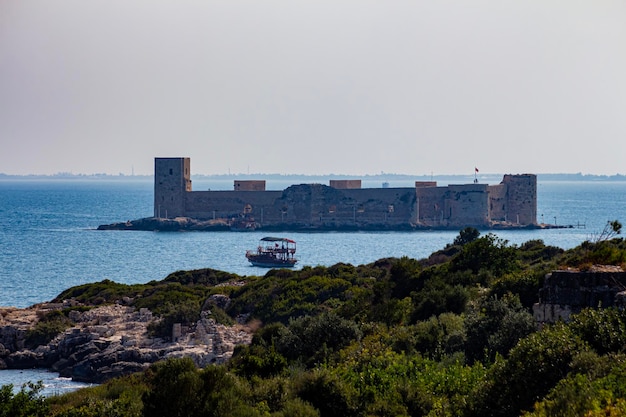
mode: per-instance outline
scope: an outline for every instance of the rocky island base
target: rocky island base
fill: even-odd
[[[409,231],[432,230],[458,230],[458,226],[442,226],[438,227],[407,224],[339,224],[312,225],[308,224],[283,224],[267,226],[256,223],[251,227],[245,228],[236,227],[227,219],[196,219],[188,217],[164,218],[148,217],[139,219],[102,225],[98,226],[97,230],[125,230],[148,231],[252,231],[260,229],[267,231],[313,232],[334,231]],[[510,222],[494,222],[488,227],[482,229],[491,230],[567,228],[574,228],[570,225],[562,225],[537,224],[523,225]]]

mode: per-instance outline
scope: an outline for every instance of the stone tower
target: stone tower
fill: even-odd
[[[501,184],[507,184],[507,217],[509,221],[519,224],[526,225],[536,225],[537,221],[537,176],[533,174],[523,174],[519,175],[505,175]]]
[[[178,158],[155,158],[154,185],[155,183],[154,196],[154,217],[163,218],[172,218],[181,216],[185,216],[185,193],[193,191],[190,176],[190,158],[186,157],[180,157]]]

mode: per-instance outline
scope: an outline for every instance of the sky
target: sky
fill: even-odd
[[[553,173],[626,174],[626,1],[620,0],[299,0],[52,0],[0,0],[0,174],[104,173],[153,174],[154,157],[190,157],[193,174],[262,173],[303,174],[473,174],[476,167],[482,173]]]

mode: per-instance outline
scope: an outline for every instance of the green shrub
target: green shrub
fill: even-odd
[[[149,333],[153,336],[163,338],[167,340],[171,339],[173,326],[175,323],[179,323],[184,326],[192,326],[200,319],[200,307],[197,300],[190,300],[186,302],[178,304],[166,303],[161,310],[163,312],[158,320],[152,323],[148,327]]]
[[[626,396],[626,364],[622,361],[613,364],[609,372],[598,377],[588,374],[573,374],[560,381],[543,400],[535,404],[534,411],[528,414],[528,417],[543,417],[554,416],[571,417],[600,415],[605,416],[621,416],[625,415],[617,412],[617,408],[626,411],[623,400]],[[615,411],[614,415],[611,410]]]
[[[444,313],[436,317],[434,316],[425,321],[419,322],[413,326],[412,338],[414,345],[414,349],[430,359],[441,360],[446,356],[463,350],[466,338],[463,318],[459,315],[451,313]]]
[[[466,332],[465,355],[469,362],[480,360],[492,361],[497,354],[506,355],[517,343],[521,339],[535,331],[536,324],[532,316],[521,304],[518,297],[509,293],[501,297],[491,296],[477,300],[469,310],[466,316],[465,325]]]
[[[566,377],[572,369],[573,359],[582,352],[587,352],[590,348],[565,325],[560,323],[553,326],[549,326],[522,339],[511,351],[507,360],[497,360],[490,370],[483,384],[472,397],[474,401],[471,416],[500,416],[505,417],[518,415],[523,411],[531,410],[534,403],[540,400],[553,389],[560,380]]]
[[[247,385],[242,383],[222,366],[209,366],[199,371],[190,358],[176,358],[153,364],[146,373],[149,389],[143,394],[144,417],[167,417],[178,416],[182,417],[229,416],[261,416],[261,412],[250,404],[251,393]]]
[[[473,227],[466,227],[460,231],[458,236],[453,240],[453,245],[460,246],[470,243],[476,240],[480,235],[480,231]]]
[[[618,353],[626,351],[626,311],[613,308],[605,309],[585,309],[580,313],[572,316],[571,329],[580,337],[584,340],[599,354],[614,353]]]
[[[320,415],[326,417],[342,417],[359,416],[358,409],[356,402],[356,394],[351,387],[336,376],[326,370],[316,370],[298,375],[294,383],[294,393],[301,399],[310,404],[319,411]]]
[[[241,277],[235,274],[207,268],[208,269],[202,269],[186,271],[177,271],[167,276],[163,281],[166,282],[176,282],[185,285],[192,285],[212,286],[230,281],[237,281],[241,280]]]
[[[516,249],[512,246],[508,246],[508,242],[498,237],[490,233],[465,244],[462,249],[452,260],[450,266],[452,272],[459,271],[469,270],[476,274],[483,269],[492,273],[497,276],[514,271],[517,267],[516,259],[517,257]]]
[[[43,384],[39,382],[37,383],[28,383],[21,386],[20,390],[16,393],[13,392],[14,385],[10,384],[0,387],[0,417],[43,417],[48,415],[49,408],[44,398],[40,393],[43,388]]]
[[[32,349],[38,346],[47,344],[58,335],[73,325],[72,321],[60,310],[55,310],[44,315],[35,325],[35,326],[27,331],[25,341],[25,346]]]
[[[199,400],[203,386],[203,382],[195,365],[189,357],[179,359],[172,359],[152,365],[148,376],[149,390],[143,395],[144,411],[144,417],[155,417],[192,416],[199,415],[202,405]]]
[[[64,291],[55,298],[52,302],[61,302],[67,299],[73,299],[86,304],[96,305],[108,303],[113,303],[125,296],[131,296],[142,286],[132,286],[116,283],[107,279],[96,283],[91,283],[73,287]]]
[[[236,374],[248,378],[255,376],[265,378],[280,375],[287,369],[287,359],[275,350],[274,345],[269,347],[257,345],[247,346],[243,345],[235,348],[233,356],[229,362],[229,368]]]
[[[289,359],[301,361],[309,366],[326,362],[335,353],[361,337],[361,332],[354,322],[342,318],[332,313],[327,313],[314,317],[309,316],[291,320],[288,327],[289,333],[282,338],[276,341],[277,349]]]
[[[271,415],[274,417],[320,417],[320,412],[310,404],[298,398],[294,398],[286,401],[282,410],[281,410]]]
[[[225,311],[220,308],[216,306],[211,306],[210,310],[210,314],[207,315],[207,318],[211,318],[215,320],[216,323],[222,324],[228,326],[232,326],[237,322],[233,318],[228,315]]]
[[[437,316],[444,313],[449,313],[460,314],[464,312],[470,295],[468,290],[463,285],[451,285],[438,278],[434,278],[427,281],[425,286],[422,290],[412,293],[414,308],[411,316],[412,322],[425,320],[433,316]]]

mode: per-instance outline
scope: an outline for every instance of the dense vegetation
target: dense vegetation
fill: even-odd
[[[530,312],[546,273],[560,267],[587,268],[593,264],[626,265],[626,241],[610,234],[565,251],[536,240],[515,247],[491,234],[481,235],[474,229],[464,229],[450,245],[426,259],[392,258],[361,266],[338,264],[331,267],[306,267],[299,271],[272,270],[262,277],[242,277],[213,270],[179,271],[159,282],[128,286],[107,281],[71,288],[57,298],[72,298],[94,305],[125,299],[137,308],[148,307],[163,319],[152,331],[163,336],[174,321],[194,324],[202,310],[209,310],[216,320],[227,323],[239,316],[260,323],[251,345],[238,347],[229,363],[197,370],[190,359],[176,359],[154,364],[148,371],[59,397],[40,399],[37,385],[24,387],[15,395],[5,388],[0,392],[0,416],[47,415],[70,417],[105,416],[345,416],[626,416],[626,312],[617,309],[585,310],[571,321],[537,328]],[[213,294],[228,294],[232,302],[223,309],[205,302]],[[61,327],[64,317],[56,317],[51,322]]]

